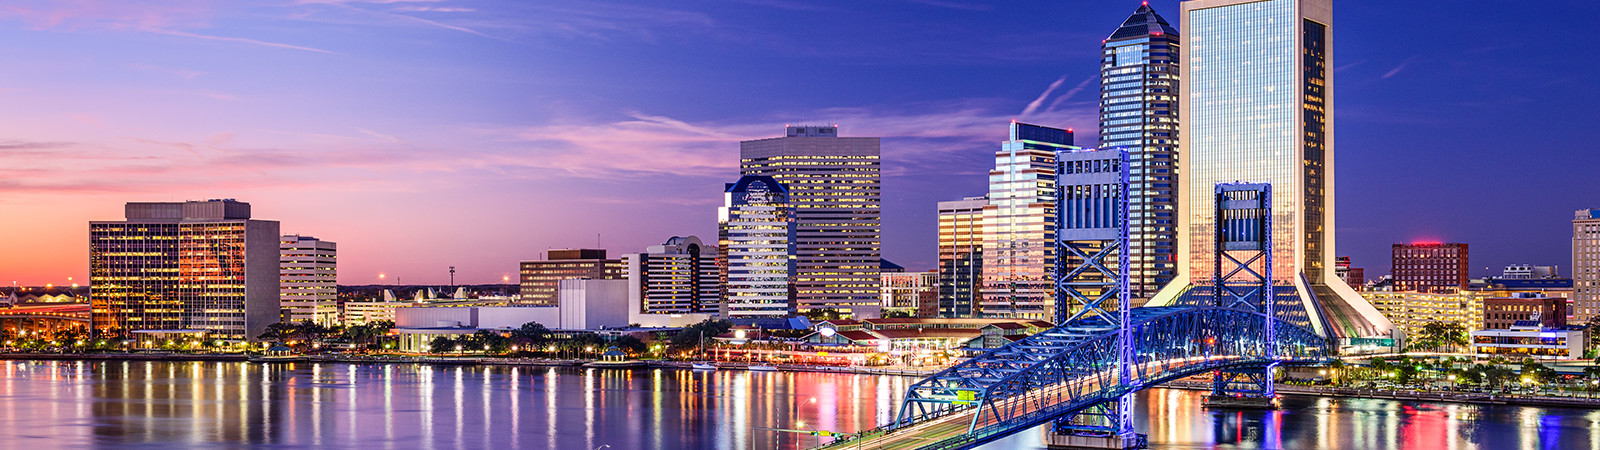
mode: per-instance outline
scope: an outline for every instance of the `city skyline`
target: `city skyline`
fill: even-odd
[[[1013,118],[1093,135],[1099,38],[1138,4],[1030,6],[962,5],[976,10],[905,4],[908,17],[896,20],[885,7],[831,13],[750,5],[685,5],[680,11],[613,4],[600,13],[536,6],[323,2],[278,7],[50,5],[0,12],[12,59],[29,62],[0,77],[6,176],[0,251],[12,256],[0,268],[22,286],[86,280],[85,221],[115,219],[123,202],[237,198],[284,224],[283,233],[306,233],[341,243],[341,284],[397,283],[444,284],[450,264],[460,268],[459,284],[494,282],[516,273],[516,261],[542,258],[546,249],[604,247],[617,254],[636,252],[668,235],[712,235],[721,184],[737,175],[737,141],[769,137],[778,123],[837,122],[846,136],[883,136],[884,257],[916,271],[936,262],[936,202],[980,194],[994,144],[1006,138],[994,125]],[[1567,211],[1600,206],[1600,194],[1582,184],[1582,169],[1596,162],[1576,133],[1583,116],[1554,114],[1592,102],[1594,93],[1572,90],[1589,61],[1563,61],[1528,38],[1455,35],[1448,45],[1415,38],[1481,22],[1479,5],[1431,12],[1440,19],[1398,27],[1371,5],[1349,4],[1339,8],[1334,63],[1340,82],[1339,254],[1381,276],[1389,244],[1433,239],[1473,244],[1475,277],[1515,262],[1563,266],[1569,255]],[[686,80],[693,73],[770,62],[757,54],[792,46],[814,30],[780,26],[758,34],[752,29],[787,12],[829,15],[818,27],[843,29],[871,19],[902,27],[932,23],[958,30],[1045,12],[1070,19],[1030,35],[926,34],[926,43],[873,43],[870,35],[842,33],[793,56],[818,68],[783,75],[791,66],[734,70],[737,89]],[[634,62],[664,71],[666,80],[607,79],[620,85],[564,97],[558,88],[583,87],[576,77],[664,47],[693,65],[655,55]],[[496,26],[488,15],[540,16],[560,33]],[[557,69],[513,59],[588,51],[571,69]],[[1542,23],[1529,11],[1489,14],[1511,30],[1531,30]],[[792,88],[809,94],[772,103],[751,92]],[[1451,65],[1453,60],[1508,60],[1485,71]],[[1518,138],[1462,133],[1461,129],[1516,130]],[[1154,2],[1157,12],[1173,16],[1177,2]],[[460,243],[430,238],[442,233],[470,235]],[[497,93],[524,92],[515,102],[494,101]],[[1500,140],[1543,151],[1505,151]],[[732,55],[727,61],[710,62],[716,51]],[[342,89],[349,97],[322,98]]]

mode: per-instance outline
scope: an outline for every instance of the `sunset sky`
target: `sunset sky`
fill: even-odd
[[[985,193],[985,173],[1011,119],[1077,129],[1079,145],[1094,146],[1098,45],[1136,8],[1138,1],[969,2],[936,0],[825,2],[781,0],[644,2],[329,0],[252,1],[9,1],[0,6],[0,283],[65,284],[87,276],[87,221],[121,219],[123,202],[231,198],[252,203],[256,218],[282,221],[282,230],[338,242],[341,284],[376,283],[379,272],[405,283],[446,283],[453,264],[462,283],[495,283],[549,248],[602,246],[614,254],[635,252],[677,234],[713,238],[722,184],[737,179],[738,140],[778,136],[787,122],[838,123],[844,136],[883,136],[884,256],[915,271],[935,263],[935,202]],[[1588,43],[1600,6],[1590,2],[1387,2],[1343,0],[1335,5],[1333,63],[1338,249],[1374,277],[1388,272],[1389,244],[1422,240],[1470,243],[1474,277],[1512,263],[1555,264],[1567,275],[1572,210],[1600,206],[1600,153],[1595,140],[1598,68]],[[1157,11],[1179,27],[1177,1],[1154,1]]]

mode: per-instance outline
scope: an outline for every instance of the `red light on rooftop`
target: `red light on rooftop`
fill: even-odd
[[[1068,128],[1067,130],[1069,133],[1074,131],[1073,128]]]
[[[1158,31],[1153,33],[1153,36],[1162,36],[1163,34],[1162,32]]]
[[[1014,124],[1018,122],[1017,121],[1016,119],[1011,119],[1011,121],[1010,122]]]
[[[1148,6],[1148,4],[1149,4],[1147,0],[1143,1],[1142,2],[1142,6]]]

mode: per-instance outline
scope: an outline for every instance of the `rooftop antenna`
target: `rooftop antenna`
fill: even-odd
[[[455,286],[454,279],[454,275],[455,277],[456,270],[454,266],[449,266],[450,282],[450,286],[453,287]]]

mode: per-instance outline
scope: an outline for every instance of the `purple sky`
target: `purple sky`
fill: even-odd
[[[786,122],[837,122],[846,136],[883,136],[885,255],[912,270],[932,267],[935,256],[935,202],[984,193],[984,175],[1011,119],[1077,129],[1080,145],[1094,145],[1098,44],[1139,4],[1135,2],[1037,2],[877,1],[838,3],[781,0],[649,2],[327,0],[261,1],[11,1],[0,10],[0,273],[23,285],[83,281],[87,271],[87,221],[120,219],[122,203],[232,197],[252,203],[257,217],[282,221],[284,230],[339,242],[342,284],[376,283],[379,272],[406,283],[446,283],[450,264],[464,283],[495,283],[550,248],[603,246],[616,254],[634,252],[674,235],[713,236],[721,185],[736,178],[738,140],[778,136]],[[1594,147],[1597,63],[1584,46],[1598,7],[1588,2],[1543,2],[1527,7],[1471,2],[1397,7],[1385,2],[1344,1],[1335,5],[1334,75],[1339,253],[1350,256],[1373,277],[1387,272],[1390,243],[1435,240],[1471,243],[1474,275],[1515,262],[1568,266],[1571,210],[1600,206],[1600,159]],[[1156,10],[1176,23],[1177,2],[1155,1]]]

